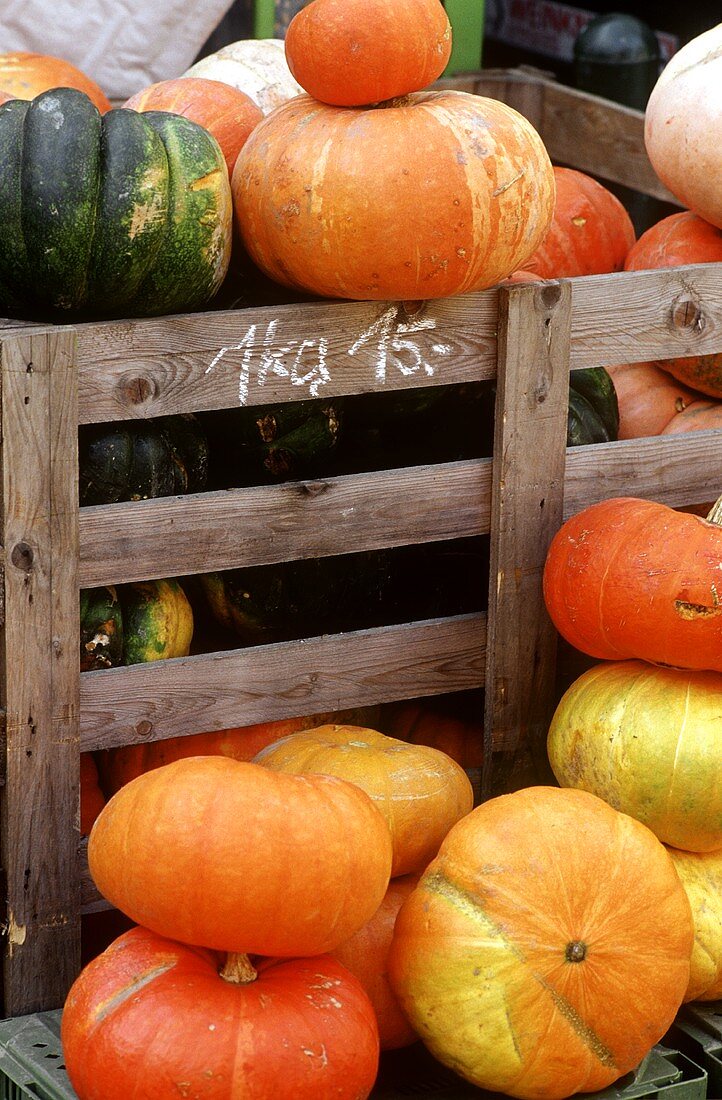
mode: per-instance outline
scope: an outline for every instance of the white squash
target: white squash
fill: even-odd
[[[249,96],[266,115],[276,107],[304,91],[292,75],[286,61],[284,41],[279,39],[239,40],[198,61],[182,75],[186,77],[200,77],[216,80],[231,85]]]
[[[722,127],[722,23],[692,40],[673,56],[659,77],[648,102],[645,120],[645,143],[649,157],[657,175],[682,204],[713,225],[722,228],[722,142],[719,137]]]

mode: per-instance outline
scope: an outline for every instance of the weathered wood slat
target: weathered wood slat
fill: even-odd
[[[541,781],[537,760],[546,760],[545,737],[552,711],[557,634],[545,610],[542,594],[542,575],[547,549],[562,520],[567,423],[571,293],[569,282],[509,287],[500,293],[499,358],[493,468],[485,718],[485,765],[484,788],[487,792]],[[497,767],[496,748],[505,750],[501,757],[516,769],[512,776]]]
[[[483,683],[486,646],[486,620],[483,614],[472,614],[163,661],[82,674],[80,689],[81,711],[80,735],[82,751],[111,747],[325,711],[480,687]]]
[[[355,303],[308,303],[78,326],[79,353],[80,423],[88,423],[268,403],[473,380],[494,375],[497,291],[491,290],[482,294],[418,303],[361,302]]]
[[[0,703],[6,712],[5,779],[1,801],[1,849],[6,878],[6,933],[3,956],[4,1012],[10,1016],[61,1006],[80,964],[80,895],[76,872],[76,850],[79,834],[79,633],[77,591],[77,397],[73,334],[62,331],[48,335],[5,336],[0,351],[2,366],[2,567],[4,571],[4,626],[0,667]]]
[[[80,587],[88,587],[329,555],[465,537],[488,531],[491,459],[354,475],[317,480],[86,508],[80,512]]]

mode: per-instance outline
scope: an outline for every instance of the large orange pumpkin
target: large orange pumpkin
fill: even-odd
[[[171,938],[220,950],[269,955],[312,955],[333,949],[360,928],[381,903],[389,881],[392,849],[388,826],[365,793],[351,784],[326,775],[286,776],[251,763],[210,756],[180,760],[139,776],[113,796],[97,819],[89,839],[88,858],[91,874],[101,893],[136,922]]]
[[[625,264],[625,270],[657,269],[691,264],[722,262],[722,231],[687,210],[668,216],[645,231],[630,251]],[[659,361],[658,365],[685,384],[712,397],[722,397],[722,353],[700,356],[691,356]]]
[[[285,50],[290,70],[300,85],[316,99],[330,105],[355,106],[377,103],[426,88],[441,75],[449,59],[452,41],[449,19],[439,0],[313,0],[295,15],[286,31]]]
[[[416,1041],[418,1036],[403,1013],[388,980],[388,957],[398,910],[418,883],[418,876],[410,875],[393,879],[379,908],[366,924],[348,940],[331,953],[358,978],[374,1006],[379,1028],[381,1050],[402,1048]]]
[[[438,298],[492,286],[521,266],[536,248],[551,220],[554,197],[553,172],[544,145],[528,121],[503,103],[461,92],[417,92],[392,104],[373,108],[343,108],[324,105],[302,95],[278,108],[253,131],[239,156],[232,182],[237,223],[250,258],[271,278],[284,285],[328,297],[381,300]]]
[[[570,517],[553,538],[545,562],[543,589],[547,609],[560,634],[574,647],[596,658],[607,660],[634,658],[684,668],[722,671],[722,590],[720,568],[722,557],[722,530],[716,522],[675,510],[657,502],[631,498],[612,498],[593,505]]]
[[[130,1096],[167,1100],[229,1100],[231,1096],[252,1100],[265,1100],[272,1096],[311,1100],[332,1096],[341,1100],[359,1100],[369,1094],[377,1071],[379,1044],[373,1009],[358,980],[333,958],[278,960],[220,968],[219,960],[209,951],[173,942],[140,927],[126,933],[83,970],[70,990],[63,1012],[61,1038],[69,1077],[80,1100],[129,1100]]]
[[[11,52],[0,55],[0,88],[13,98],[31,100],[43,92],[58,87],[68,87],[78,89],[86,94],[102,114],[111,109],[111,102],[96,83],[71,63],[53,56],[29,52]]]
[[[239,152],[251,132],[263,117],[262,111],[249,96],[225,83],[212,79],[185,77],[156,83],[133,95],[123,106],[140,112],[160,110],[180,114],[205,127],[218,140],[231,176]]]
[[[620,200],[609,190],[590,176],[577,170],[555,166],[556,201],[553,219],[547,233],[534,254],[525,261],[524,268],[546,279],[608,273],[621,270],[628,254],[635,241],[635,231],[630,217]]]
[[[533,786],[483,803],[454,827],[397,917],[389,960],[389,976],[403,1009],[434,1056],[479,1086],[518,1097],[550,1100],[605,1088],[639,1063],[670,1026],[688,985],[693,935],[690,905],[667,851],[646,827],[586,792]]]
[[[619,412],[618,439],[626,439],[657,435],[670,432],[691,430],[691,419],[685,415],[688,410],[693,417],[703,403],[701,395],[685,386],[659,367],[649,361],[606,368],[613,381],[618,400]]]
[[[135,745],[123,746],[97,754],[102,788],[108,798],[138,775],[178,760],[194,756],[219,755],[242,761],[251,761],[258,752],[267,745],[291,733],[315,726],[330,719],[330,715],[317,714],[248,726],[201,733]]]
[[[349,725],[330,724],[292,734],[260,751],[254,760],[268,769],[297,775],[317,773],[336,776],[357,785],[369,796],[388,824],[393,842],[392,878],[422,870],[436,853],[441,842],[451,827],[473,807],[473,791],[467,775],[459,765],[444,753],[426,746],[413,745],[371,729]]]
[[[722,847],[722,775],[718,764],[722,756],[722,675],[712,672],[695,672],[659,667],[640,660],[602,663],[583,673],[567,690],[557,707],[548,731],[548,755],[554,773],[561,786],[585,789],[646,824],[663,842],[690,851],[710,851]]]
[[[669,853],[690,901],[695,931],[695,939],[691,962],[691,975],[684,1001],[705,1001],[718,1000],[722,995],[722,851],[699,854],[669,848]]]

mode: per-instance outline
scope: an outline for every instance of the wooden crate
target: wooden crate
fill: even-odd
[[[104,906],[89,879],[79,831],[79,751],[95,750],[329,709],[485,687],[486,791],[520,753],[540,761],[554,694],[555,635],[541,600],[541,572],[548,543],[565,516],[605,496],[631,494],[681,506],[716,497],[722,468],[722,432],[706,432],[565,450],[569,369],[722,350],[722,264],[500,288],[447,300],[418,303],[315,303],[60,327],[6,324],[0,329],[2,570],[0,696],[4,717],[1,853],[7,903],[3,968],[4,1012],[9,1017],[60,1006],[80,964],[80,915]],[[254,404],[490,379],[498,380],[494,458],[78,509],[77,424],[158,416]],[[488,616],[476,613],[79,674],[79,588],[362,550],[485,535],[492,539]],[[666,198],[643,156],[641,115],[519,72],[455,81],[456,86],[501,96],[527,112],[545,137],[553,157]]]

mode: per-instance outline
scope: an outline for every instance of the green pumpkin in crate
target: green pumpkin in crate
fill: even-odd
[[[567,446],[571,447],[581,445],[615,441],[618,437],[619,423],[619,411],[616,390],[609,374],[602,366],[571,371],[570,378],[569,403],[567,437]]]
[[[116,586],[105,586],[80,591],[80,671],[88,671],[188,655],[193,632],[193,612],[189,601],[179,583],[171,578]]]

